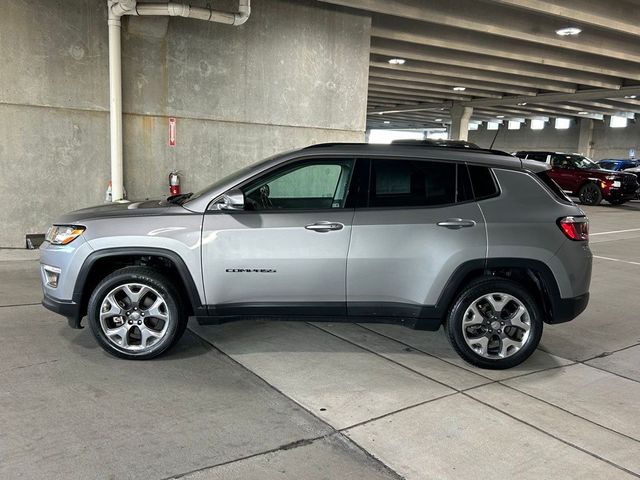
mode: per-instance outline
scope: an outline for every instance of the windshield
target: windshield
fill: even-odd
[[[258,170],[263,164],[267,163],[277,156],[275,155],[235,171],[211,184],[190,196],[188,200],[191,201],[196,199],[211,191],[216,190],[226,185],[237,183],[247,174],[254,170]]]
[[[580,155],[564,154],[554,154],[553,156],[552,165],[557,167],[564,168],[592,169],[597,169],[595,170],[603,169],[599,165],[586,157]]]

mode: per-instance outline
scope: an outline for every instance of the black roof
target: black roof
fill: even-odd
[[[515,169],[523,169],[538,172],[550,168],[546,164],[536,161],[524,160],[502,151],[494,150],[436,146],[419,144],[379,144],[357,143],[324,143],[311,146],[287,153],[293,158],[305,153],[310,157],[317,154],[336,156],[337,155],[345,155],[357,157],[382,157],[390,159],[397,158],[407,158],[457,161],[492,167]]]

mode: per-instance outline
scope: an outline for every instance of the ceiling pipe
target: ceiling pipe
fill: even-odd
[[[121,201],[124,197],[123,154],[122,116],[122,78],[121,55],[121,17],[125,15],[142,16],[178,16],[226,24],[236,26],[244,24],[250,16],[250,0],[239,0],[238,13],[233,13],[220,11],[173,2],[165,3],[142,3],[138,4],[136,0],[107,0],[108,14],[109,62],[110,114],[110,147],[111,169],[112,201]]]

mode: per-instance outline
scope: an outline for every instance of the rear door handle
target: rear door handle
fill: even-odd
[[[438,226],[447,228],[452,229],[458,229],[468,227],[472,227],[476,225],[476,222],[472,220],[457,218],[450,218],[446,220],[437,223]]]
[[[345,226],[338,222],[320,221],[322,222],[317,222],[313,224],[305,225],[305,229],[321,233],[325,233],[325,232],[341,230]]]

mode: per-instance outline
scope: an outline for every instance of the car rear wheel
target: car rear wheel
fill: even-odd
[[[505,369],[513,367],[523,362],[533,353],[539,344],[543,329],[542,310],[532,296],[519,284],[510,280],[494,278],[484,278],[472,282],[457,298],[449,314],[445,327],[450,342],[459,355],[469,363],[480,368],[493,369]]]
[[[88,322],[95,337],[102,348],[112,355],[128,359],[150,359],[167,351],[183,335],[188,319],[183,310],[180,297],[169,280],[156,270],[145,267],[125,267],[107,276],[100,282],[91,295],[88,306]]]
[[[596,184],[592,183],[587,183],[580,188],[578,195],[579,199],[582,204],[589,205],[599,205],[602,200],[602,193],[600,189]]]

